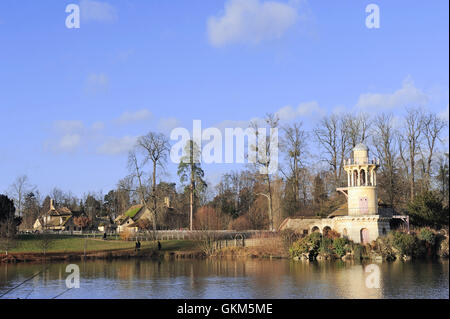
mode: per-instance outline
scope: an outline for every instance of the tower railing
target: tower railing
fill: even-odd
[[[380,160],[376,158],[369,159],[365,160],[356,160],[352,158],[350,158],[344,161],[345,166],[346,165],[365,165],[367,164],[380,165]]]

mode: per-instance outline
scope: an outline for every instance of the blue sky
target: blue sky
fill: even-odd
[[[0,108],[2,116],[0,151],[0,192],[4,192],[17,176],[24,174],[44,193],[55,187],[78,194],[90,191],[109,191],[126,173],[126,153],[136,137],[151,131],[169,132],[175,126],[192,127],[192,120],[200,119],[204,127],[241,125],[268,112],[277,112],[287,121],[302,120],[309,129],[326,113],[360,109],[369,112],[389,111],[399,115],[409,105],[428,107],[448,119],[449,83],[449,1],[311,1],[216,0],[166,1],[147,0],[65,1],[2,0],[0,4]],[[81,28],[66,29],[66,4],[79,4],[81,9]],[[367,29],[365,7],[371,3],[379,4],[380,11],[380,29]],[[205,167],[212,180],[230,166]],[[167,180],[179,180],[169,165]]]

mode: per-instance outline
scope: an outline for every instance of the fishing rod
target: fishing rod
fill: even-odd
[[[69,288],[65,290],[61,293],[50,299],[55,299],[61,296],[70,290],[74,288]]]
[[[25,283],[29,281],[37,276],[49,268],[49,266],[47,266],[47,267],[40,271],[36,273],[32,276],[22,282],[16,286],[9,289],[9,290],[4,293],[0,295],[0,298],[2,298],[9,293],[14,290],[21,286]]]

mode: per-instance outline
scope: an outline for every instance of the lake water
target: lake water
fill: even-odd
[[[37,276],[7,294],[3,298],[76,298],[239,298],[413,298],[449,298],[449,265],[448,260],[429,262],[400,262],[375,264],[380,268],[371,273],[365,271],[368,265],[340,262],[299,262],[284,260],[247,259],[243,260],[208,259],[202,260],[153,261],[149,260],[86,261],[78,263],[80,271],[80,288],[67,290],[65,281],[67,276],[66,269],[67,263],[57,263],[49,265],[32,264],[0,265],[0,295],[23,282],[46,267],[48,268]],[[379,273],[379,288],[367,288],[367,282],[377,285],[374,276]]]

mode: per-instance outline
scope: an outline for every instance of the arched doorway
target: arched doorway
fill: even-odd
[[[362,230],[361,228],[360,234],[361,240],[361,244],[368,244],[370,242],[369,231],[368,229],[364,228]]]
[[[320,230],[318,226],[313,226],[315,227],[312,227],[311,231],[312,233],[316,232],[320,232]]]

